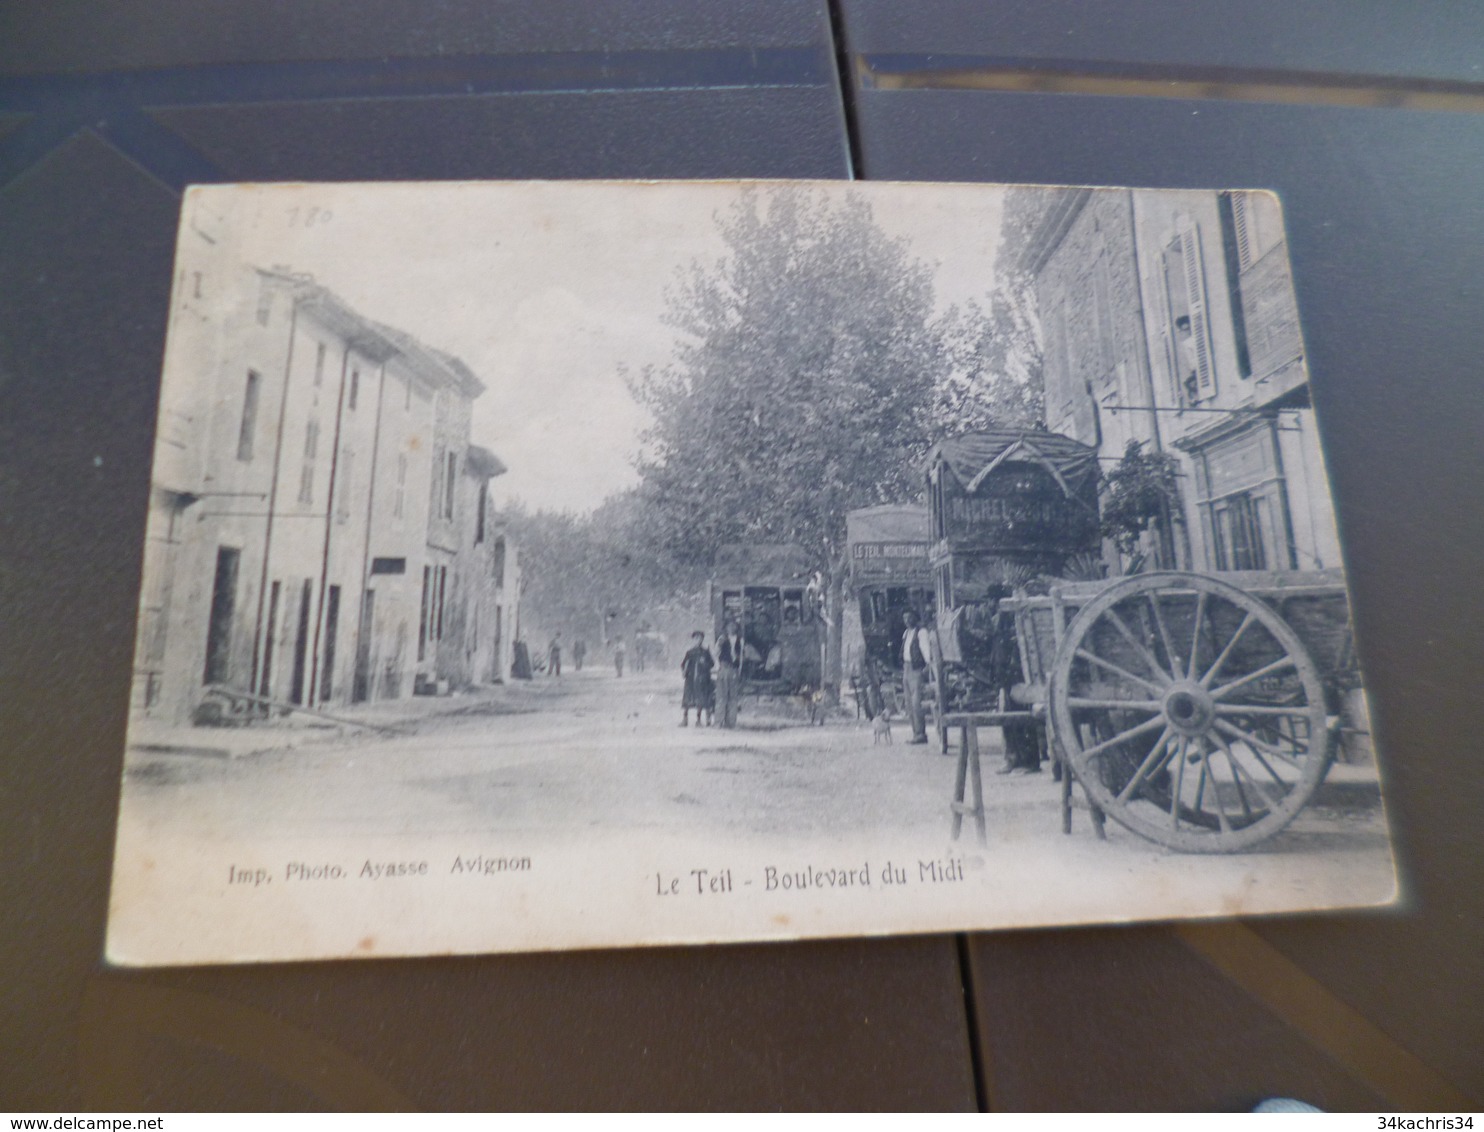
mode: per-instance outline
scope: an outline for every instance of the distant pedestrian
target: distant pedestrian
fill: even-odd
[[[735,621],[728,620],[725,624],[722,636],[718,643],[717,658],[717,708],[721,717],[720,726],[729,729],[735,728],[741,692],[741,671],[745,648],[744,639]]]
[[[613,658],[617,677],[622,677],[624,673],[625,655],[626,651],[623,639],[619,638],[616,643]]]
[[[645,671],[647,647],[646,641],[642,630],[636,630],[634,637],[634,655],[633,660],[635,672],[640,673]]]
[[[561,654],[560,633],[557,633],[550,642],[548,650],[548,674],[554,677],[561,677]]]
[[[579,638],[573,644],[572,651],[574,666],[576,671],[581,671],[583,666],[586,654],[586,644],[584,639]]]
[[[697,726],[701,726],[704,711],[706,725],[713,725],[716,699],[712,673],[715,663],[710,651],[704,647],[704,632],[697,631],[692,634],[693,647],[684,655],[681,668],[684,679],[682,727],[688,726],[689,709],[695,708]]]
[[[913,736],[910,742],[917,745],[927,744],[923,700],[933,648],[931,632],[920,626],[919,616],[914,609],[905,613],[905,630],[902,643],[903,681]]]

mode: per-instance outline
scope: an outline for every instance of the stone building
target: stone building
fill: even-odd
[[[245,706],[346,704],[408,696],[416,686],[449,687],[497,677],[508,668],[495,660],[498,623],[471,638],[473,652],[489,658],[477,673],[467,662],[463,646],[427,649],[434,628],[447,625],[447,577],[457,577],[457,607],[489,605],[497,622],[514,620],[498,580],[461,535],[489,523],[488,479],[504,470],[497,459],[469,442],[470,405],[483,388],[462,363],[360,315],[309,278],[227,262],[199,209],[183,236],[162,393],[146,544],[133,703],[136,712],[174,722],[190,719],[208,698],[227,711]]]
[[[1019,217],[1027,236],[1014,265],[1031,279],[1043,329],[1047,426],[1098,448],[1105,472],[1115,468],[1131,440],[1174,457],[1178,469],[1179,505],[1145,537],[1143,551],[1159,566],[1211,570],[1296,570],[1339,566],[1338,538],[1315,427],[1278,198],[1261,192],[1083,190],[1038,195],[1033,215]]]

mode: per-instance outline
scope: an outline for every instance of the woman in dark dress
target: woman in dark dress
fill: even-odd
[[[695,708],[697,726],[702,726],[702,714],[704,710],[707,725],[712,725],[715,708],[715,693],[712,675],[714,661],[709,651],[704,645],[704,633],[698,631],[692,634],[693,646],[685,655],[682,661],[682,673],[684,678],[682,727],[688,726],[690,708]]]

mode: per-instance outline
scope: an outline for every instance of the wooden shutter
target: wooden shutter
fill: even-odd
[[[1212,349],[1209,330],[1200,236],[1198,229],[1192,226],[1181,233],[1182,258],[1197,377],[1197,400],[1207,400],[1215,395],[1215,380]]]
[[[1239,268],[1244,271],[1252,266],[1255,260],[1249,211],[1249,202],[1247,194],[1240,192],[1231,192],[1229,196],[1232,216],[1234,241],[1237,251]]]

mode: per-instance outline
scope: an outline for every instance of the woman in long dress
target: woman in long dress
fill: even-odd
[[[689,726],[689,710],[696,709],[696,726],[702,726],[702,713],[705,712],[705,725],[713,724],[715,705],[715,690],[712,675],[714,660],[710,652],[704,645],[704,632],[698,631],[692,634],[693,646],[685,655],[682,661],[682,673],[684,678],[682,727]]]

